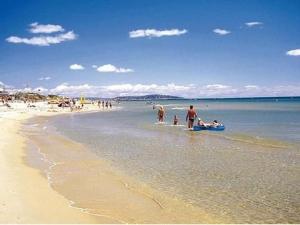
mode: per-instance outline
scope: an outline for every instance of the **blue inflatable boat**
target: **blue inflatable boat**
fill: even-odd
[[[224,125],[214,126],[197,126],[199,125],[193,127],[193,131],[209,130],[214,131],[221,131],[225,130],[225,126]]]

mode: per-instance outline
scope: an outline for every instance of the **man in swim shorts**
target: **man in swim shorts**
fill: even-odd
[[[195,118],[197,118],[197,114],[193,107],[193,105],[190,105],[190,109],[188,111],[186,116],[186,120],[188,123],[188,128],[193,128],[193,126]]]

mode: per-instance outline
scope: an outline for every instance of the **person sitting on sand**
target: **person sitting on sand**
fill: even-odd
[[[195,118],[197,118],[198,117],[196,112],[193,107],[193,105],[190,105],[190,107],[187,113],[186,117],[186,121],[188,121],[188,128],[193,128],[193,126]]]
[[[161,106],[160,105],[158,112],[158,120],[159,122],[163,122],[164,121],[165,113],[164,108]]]
[[[178,125],[179,120],[177,116],[178,115],[174,115],[173,125]]]

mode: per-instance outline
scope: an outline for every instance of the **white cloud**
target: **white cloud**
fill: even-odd
[[[10,89],[14,87],[10,85],[8,85],[0,81],[0,90],[6,89]]]
[[[246,90],[256,90],[260,88],[256,85],[247,85],[245,86],[244,86]]]
[[[98,72],[111,73],[123,73],[134,72],[134,70],[127,68],[118,68],[111,64],[104,64],[106,65],[99,66],[97,69]]]
[[[300,56],[300,49],[293,49],[295,50],[290,50],[286,52],[287,55],[292,56]]]
[[[233,95],[237,93],[238,92],[236,88],[234,88],[231,86],[219,84],[209,84],[211,85],[199,86],[198,89],[198,94],[201,94],[199,95],[209,97],[218,96],[222,96]]]
[[[111,97],[120,96],[135,95],[158,94],[169,94],[176,95],[180,93],[188,92],[192,86],[187,86],[171,84],[163,85],[152,84],[148,85],[140,84],[119,84],[103,86],[95,86],[87,84],[79,85],[73,86],[75,85],[71,85],[64,83],[50,90],[51,94],[52,93],[64,95],[77,96],[80,94],[83,94],[87,96],[94,96]]]
[[[8,37],[6,40],[8,42],[17,44],[20,43],[31,45],[44,46],[48,46],[52,44],[57,44],[66,41],[75,40],[77,36],[76,35],[73,31],[68,31],[70,32],[63,33],[53,36],[38,36],[30,38],[22,38],[15,36]]]
[[[6,85],[2,82],[0,80],[0,91],[1,91],[6,88]]]
[[[48,25],[39,24],[37,22],[30,24],[31,29],[30,27],[29,31],[32,33],[49,33],[60,32],[64,32],[64,28],[62,26],[58,25],[46,24]]]
[[[119,96],[141,95],[154,94],[162,94],[180,96],[189,98],[202,97],[246,97],[269,96],[300,96],[300,86],[298,85],[276,86],[268,87],[253,85],[247,85],[239,87],[234,87],[220,84],[200,85],[177,85],[172,83],[164,85],[152,84],[119,84],[103,86],[95,86],[87,84],[79,85],[71,85],[64,83],[50,90],[51,93],[73,96],[78,96],[79,94],[83,94],[87,96],[112,97]]]
[[[52,78],[50,76],[44,76],[46,77],[41,77],[37,80],[43,81],[44,80],[50,80]]]
[[[99,89],[95,86],[92,86],[88,84],[78,85],[70,85],[67,83],[63,83],[54,88],[49,90],[50,93],[63,95],[74,96],[78,96],[81,94],[83,94],[91,96],[97,96],[97,89]]]
[[[95,69],[99,67],[96,65],[92,65],[92,69],[93,68]]]
[[[68,67],[72,70],[84,70],[84,67],[82,65],[78,64],[73,64]]]
[[[229,85],[219,84],[197,85],[193,84],[187,85],[180,85],[172,83],[163,85],[155,84],[116,84],[103,86],[99,86],[87,84],[73,85],[67,83],[63,83],[53,88],[49,89],[42,87],[17,89],[11,86],[6,85],[8,92],[27,91],[32,91],[47,94],[56,94],[68,96],[78,96],[82,94],[86,96],[95,97],[111,97],[122,96],[156,94],[161,94],[178,96],[190,98],[206,98],[229,97],[259,97],[263,96],[267,97],[276,96],[300,96],[300,84],[288,85],[266,86],[260,86],[251,84],[247,85],[234,87]]]
[[[219,35],[227,35],[231,33],[231,31],[223,29],[221,29],[217,28],[213,30],[213,32]]]
[[[249,22],[245,23],[246,26],[251,27],[263,25],[263,23],[261,22],[256,21],[252,22]]]
[[[186,29],[181,30],[177,29],[164,30],[148,29],[141,29],[137,30],[131,31],[129,33],[129,37],[131,38],[148,37],[154,37],[171,36],[178,36],[184,34],[188,32]]]
[[[219,89],[226,89],[232,87],[230,86],[219,84],[212,84],[210,85],[209,85],[204,86],[208,89],[216,90]]]

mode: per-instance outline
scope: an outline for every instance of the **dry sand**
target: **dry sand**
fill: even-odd
[[[13,109],[8,110],[4,112],[0,112],[0,125],[1,123],[0,139],[0,223],[112,223],[117,222],[110,219],[93,216],[83,212],[79,209],[70,207],[69,201],[50,187],[47,180],[41,174],[39,170],[27,166],[24,161],[26,139],[20,133],[20,129],[24,121],[36,115],[56,115],[57,113],[46,112],[45,108],[33,109],[30,111],[26,108],[15,104]],[[64,111],[59,112],[64,114]]]

